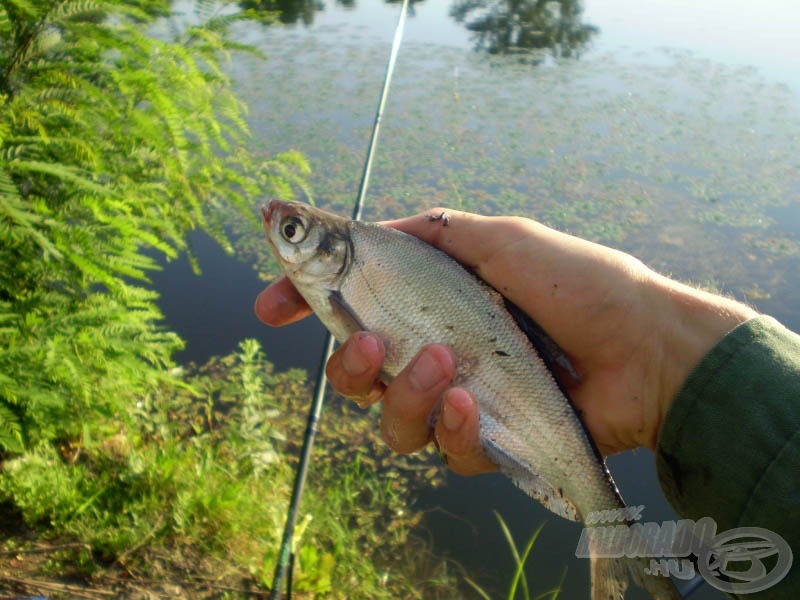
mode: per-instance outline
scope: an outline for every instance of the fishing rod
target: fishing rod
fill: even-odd
[[[291,571],[294,560],[292,544],[299,508],[304,488],[313,445],[318,429],[318,424],[324,400],[327,381],[325,373],[325,365],[333,351],[335,341],[331,333],[326,329],[324,346],[316,379],[312,403],[309,412],[300,459],[297,469],[282,539],[269,596],[269,600],[280,600],[285,580],[287,584],[287,598],[291,598]],[[404,0],[395,31],[379,101],[374,120],[363,171],[352,216],[352,220],[361,220],[374,154],[387,97],[402,39],[408,8],[409,0]]]

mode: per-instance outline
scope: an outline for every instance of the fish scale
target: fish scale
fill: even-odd
[[[576,519],[588,512],[617,506],[613,485],[598,460],[589,440],[547,367],[507,311],[500,295],[453,260],[441,252],[431,253],[431,246],[411,236],[373,224],[354,222],[348,224],[354,259],[338,290],[345,304],[356,308],[362,328],[377,333],[387,344],[387,356],[383,370],[392,378],[401,371],[419,350],[421,339],[447,344],[458,358],[458,377],[454,383],[472,391],[479,403],[484,446],[493,461],[513,472],[515,483],[562,517]],[[565,431],[564,444],[550,444],[553,431]],[[588,472],[603,485],[585,486]],[[385,258],[375,261],[358,259],[379,254]],[[562,494],[571,500],[559,501]],[[411,333],[399,337],[397,331]],[[547,485],[548,480],[563,484]]]
[[[368,330],[380,336],[386,348],[382,377],[387,383],[405,367],[426,343],[441,343],[450,347],[457,358],[457,376],[454,384],[470,389],[479,406],[481,438],[486,455],[524,491],[560,516],[574,520],[584,520],[589,513],[625,507],[609,472],[571,403],[498,292],[446,254],[413,236],[375,224],[352,221],[303,204],[272,201],[263,211],[268,241],[285,274],[340,343],[357,331]],[[661,599],[681,598],[670,579],[644,576],[647,559],[598,558],[591,549],[592,600],[622,600],[630,577],[654,597]],[[540,330],[527,324],[525,330]]]

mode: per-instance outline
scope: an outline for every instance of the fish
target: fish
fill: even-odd
[[[354,221],[303,203],[273,200],[261,210],[268,243],[284,274],[340,343],[357,331],[370,331],[382,338],[386,351],[380,378],[388,384],[411,360],[425,343],[440,343],[449,346],[456,356],[458,374],[453,384],[470,390],[478,402],[481,440],[486,456],[523,491],[563,518],[583,522],[590,515],[626,507],[605,462],[564,389],[543,357],[553,358],[553,343],[539,327],[482,279],[442,251],[413,236],[379,224]],[[645,575],[649,560],[601,557],[589,536],[592,600],[622,600],[630,578],[658,600],[681,598],[670,578]]]

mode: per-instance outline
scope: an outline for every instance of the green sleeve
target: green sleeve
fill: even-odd
[[[776,586],[747,598],[800,598],[800,337],[769,317],[760,316],[742,324],[728,334],[707,354],[693,371],[674,400],[661,429],[656,458],[660,483],[669,501],[682,517],[696,520],[709,516],[717,522],[717,534],[737,527],[762,527],[777,533],[787,541],[794,555],[794,563],[787,577]]]

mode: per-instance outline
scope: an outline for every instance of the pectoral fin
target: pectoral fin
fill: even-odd
[[[366,330],[366,328],[358,318],[355,313],[342,296],[338,290],[330,290],[328,298],[332,314],[336,324],[336,331],[334,332],[337,338],[342,342],[351,335],[356,332]]]

